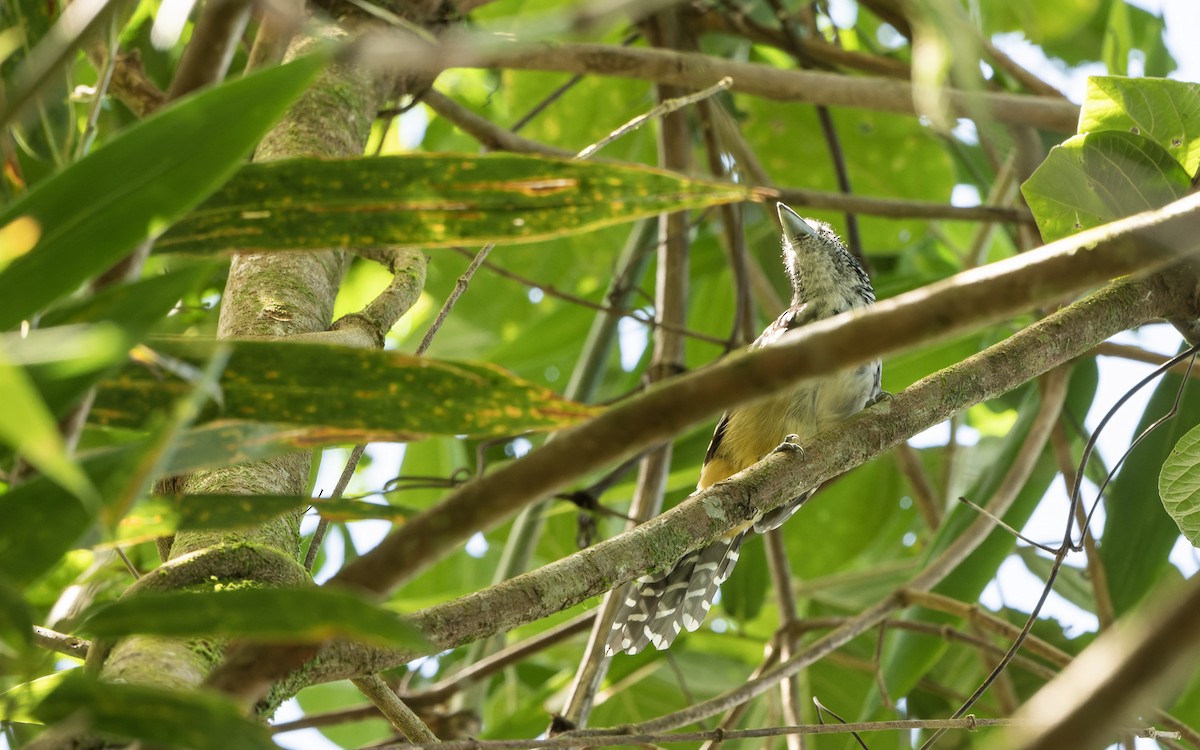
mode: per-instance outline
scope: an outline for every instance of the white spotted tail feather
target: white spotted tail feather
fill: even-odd
[[[668,649],[682,630],[695,631],[703,623],[712,604],[719,586],[726,581],[738,559],[744,531],[733,536],[721,539],[706,547],[690,552],[678,561],[672,569],[662,576],[639,579],[620,608],[606,644],[606,652],[610,657],[619,651],[637,655],[651,642],[658,650]]]

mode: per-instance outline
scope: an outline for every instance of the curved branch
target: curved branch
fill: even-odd
[[[1193,195],[1160,210],[1135,216],[887,300],[865,311],[842,315],[795,331],[784,344],[729,358],[719,365],[684,375],[615,407],[491,473],[460,486],[441,503],[410,520],[370,552],[344,567],[332,582],[380,596],[429,567],[479,529],[488,529],[525,505],[558,490],[583,473],[626,458],[727,408],[773,394],[799,382],[959,333],[1078,292],[1114,277],[1161,267],[1200,247],[1200,195]],[[712,540],[744,518],[790,499],[796,486],[812,486],[870,458],[971,404],[993,397],[1082,352],[1116,332],[1158,316],[1195,317],[1193,278],[1174,272],[1152,282],[1119,285],[1045,319],[996,346],[909,389],[890,405],[878,406],[813,443],[796,471],[777,471],[787,457],[772,457],[744,473],[746,481],[718,485],[640,528],[538,571],[461,600],[426,611],[418,620],[439,648],[505,629],[564,608],[650,570],[666,568],[689,549]],[[241,668],[222,667],[209,683],[234,695],[254,699],[272,679],[285,675],[303,662],[281,657],[277,648],[270,663],[240,655]],[[494,610],[497,595],[521,600],[516,614]],[[484,631],[472,630],[477,620],[484,621]]]
[[[894,79],[858,77],[823,72],[782,69],[768,65],[723,59],[705,54],[603,44],[497,43],[494,37],[465,34],[451,36],[437,46],[418,42],[411,37],[392,31],[366,37],[353,51],[366,64],[404,70],[416,69],[433,72],[456,67],[530,70],[611,76],[698,89],[710,86],[725,76],[733,78],[732,91],[775,100],[916,114],[912,84]],[[944,94],[953,112],[965,118],[985,113],[997,122],[1032,126],[1065,133],[1075,133],[1080,108],[1060,97],[967,91],[953,88]]]

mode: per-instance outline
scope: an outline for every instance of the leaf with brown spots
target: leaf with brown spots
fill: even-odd
[[[685,178],[679,174],[639,165],[576,161],[529,155],[495,153],[480,155],[416,153],[398,156],[333,160],[304,158],[250,164],[194,212],[172,227],[158,242],[155,249],[166,252],[210,253],[250,250],[297,250],[397,244],[428,247],[495,242],[519,243],[551,239],[668,212],[751,200],[752,192],[747,186]]]
[[[487,363],[444,361],[394,352],[275,341],[220,342],[233,350],[219,385],[222,405],[210,404],[201,420],[217,418],[323,427],[345,430],[430,435],[496,436],[566,427],[594,414],[599,410],[562,398],[553,392]],[[138,427],[152,414],[161,413],[193,387],[186,381],[134,362],[102,386],[91,419],[105,426]],[[160,339],[150,344],[160,354],[196,364],[205,362],[216,346],[208,340]]]

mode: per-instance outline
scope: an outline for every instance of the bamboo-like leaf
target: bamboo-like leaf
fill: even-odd
[[[278,750],[264,727],[245,718],[231,701],[215,693],[185,692],[143,685],[96,681],[77,670],[71,674],[31,712],[35,718],[47,724],[79,716],[90,730],[143,741],[156,746],[191,748],[195,750]]]
[[[98,499],[95,489],[86,476],[68,454],[54,418],[24,368],[10,363],[0,348],[0,390],[7,404],[0,412],[0,442],[10,447],[43,473],[76,496],[93,505]]]
[[[387,645],[420,649],[426,645],[420,633],[395,613],[377,606],[348,591],[314,587],[302,589],[253,588],[196,592],[148,593],[97,606],[81,628],[96,637],[118,637],[138,633],[178,636],[242,637],[263,640],[295,642],[316,642],[335,637],[345,637]]]
[[[0,213],[0,231],[16,223],[30,228],[37,242],[0,272],[0,330],[8,329],[107,268],[142,242],[156,236],[226,180],[253,146],[324,65],[324,57],[313,56],[237,79],[187,98],[132,127],[111,142],[45,181]]]
[[[753,194],[746,186],[693,180],[671,172],[637,165],[576,161],[529,155],[497,153],[484,155],[426,154],[333,160],[303,158],[246,165],[229,183],[171,229],[158,241],[157,250],[175,252],[208,253],[241,250],[281,250],[393,244],[440,246],[494,242],[528,242],[583,232],[664,212],[749,200]]]
[[[961,601],[976,601],[1014,546],[1015,538],[1004,529],[994,529],[983,543],[933,590]],[[945,651],[946,642],[906,632],[896,634],[885,655],[883,673],[889,689],[894,695],[906,695]],[[969,498],[984,505],[1003,480],[1033,423],[1040,399],[1036,389],[1030,389],[1019,411],[1020,415],[991,470],[972,485]],[[1003,519],[1018,529],[1024,525],[1057,474],[1058,466],[1048,446],[1043,452],[1025,485]],[[1072,373],[1064,411],[1072,414],[1085,413],[1094,396],[1098,377],[1094,362],[1083,362]],[[977,511],[965,505],[957,505],[946,518],[925,553],[925,560],[932,560],[956,539],[977,517]],[[915,620],[940,624],[955,621],[949,615],[919,610],[909,616]]]
[[[126,359],[129,349],[140,341],[208,271],[203,264],[129,283],[113,286],[86,298],[74,299],[52,309],[41,317],[39,328],[31,332],[26,340],[38,337],[49,339],[43,347],[55,355],[53,360],[28,364],[27,369],[52,412],[60,418],[94,384]],[[71,333],[88,334],[90,346],[81,346],[75,341],[55,341],[54,336]]]
[[[549,390],[520,379],[493,365],[468,362],[448,362],[394,352],[272,341],[220,342],[233,350],[220,385],[224,408],[210,405],[209,416],[362,430],[399,431],[417,434],[499,435],[566,426],[595,413],[597,409],[563,399]],[[103,425],[137,426],[153,411],[164,409],[192,386],[185,382],[134,365],[102,386],[92,417]],[[214,350],[213,342],[175,339],[157,341],[152,345],[161,353],[192,362],[204,362]]]
[[[1156,386],[1133,434],[1138,435],[1171,410],[1179,396],[1178,413],[1147,436],[1129,455],[1106,492],[1105,507],[1106,514],[1100,556],[1104,566],[1115,613],[1120,616],[1132,610],[1154,587],[1170,564],[1169,557],[1181,531],[1160,503],[1152,502],[1159,489],[1158,468],[1166,463],[1172,449],[1187,432],[1200,421],[1200,392],[1188,386],[1180,374],[1168,373]]]

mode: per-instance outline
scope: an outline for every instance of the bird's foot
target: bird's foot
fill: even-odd
[[[800,442],[799,436],[795,434],[789,434],[784,437],[783,442],[776,447],[773,452],[798,452],[803,454],[804,450]]]
[[[867,407],[873,406],[885,400],[891,401],[894,400],[894,395],[887,391],[882,390],[867,402]]]

